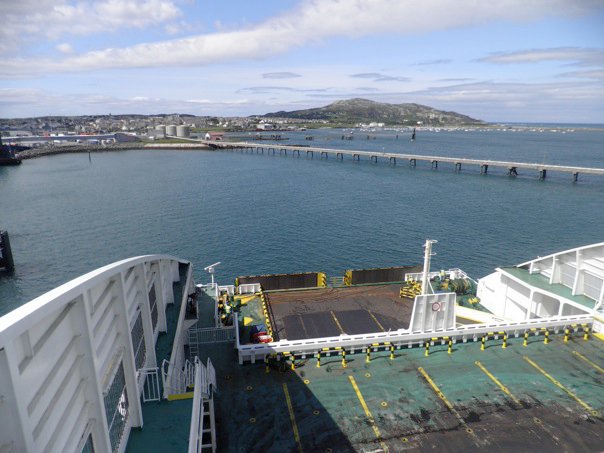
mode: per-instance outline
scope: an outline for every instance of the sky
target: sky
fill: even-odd
[[[417,103],[491,122],[533,122],[604,123],[604,0],[222,0],[0,0],[0,119],[52,115],[181,113],[198,115],[241,116],[320,107],[341,99],[361,98],[390,103]]]

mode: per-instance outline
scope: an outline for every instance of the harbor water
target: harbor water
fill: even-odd
[[[193,261],[197,282],[210,280],[203,267],[219,261],[215,276],[220,283],[229,284],[239,275],[312,271],[324,271],[330,276],[342,276],[346,269],[421,264],[425,238],[437,239],[432,268],[460,267],[477,279],[499,266],[510,265],[558,251],[604,240],[604,177],[581,175],[575,184],[570,174],[549,174],[543,182],[534,174],[522,172],[514,179],[502,171],[481,175],[478,168],[465,168],[456,173],[452,165],[441,164],[435,171],[427,164],[411,168],[404,160],[391,167],[386,161],[377,162],[326,159],[285,156],[227,151],[134,150],[100,153],[59,155],[27,160],[19,167],[0,167],[0,228],[9,230],[16,270],[13,275],[0,275],[0,315],[69,280],[111,262],[136,255],[165,253]],[[531,162],[604,168],[604,129],[558,129],[549,127],[518,130],[418,130],[417,140],[411,142],[407,131],[328,130],[282,133],[283,144]],[[239,135],[246,140],[255,140],[255,134]]]

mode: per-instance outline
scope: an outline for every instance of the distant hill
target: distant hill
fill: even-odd
[[[365,99],[356,99],[337,101],[324,107],[293,111],[287,112],[283,111],[265,114],[264,117],[272,117],[311,120],[326,120],[330,122],[350,124],[378,122],[388,125],[413,125],[419,122],[426,125],[456,125],[483,124],[484,122],[459,113],[442,111],[426,106],[413,103],[395,104],[381,103]]]

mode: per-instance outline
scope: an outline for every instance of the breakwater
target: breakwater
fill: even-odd
[[[105,145],[71,145],[61,146],[39,147],[16,153],[17,156],[24,160],[40,157],[60,154],[81,153],[87,153],[110,152],[138,149],[210,149],[206,144],[187,143],[154,143],[132,142],[120,143]]]

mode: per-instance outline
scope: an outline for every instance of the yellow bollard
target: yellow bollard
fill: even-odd
[[[569,339],[569,329],[567,328],[565,328],[565,331],[564,342],[567,343]]]
[[[524,336],[523,346],[526,347],[528,346],[528,338],[529,334],[528,331],[525,331]]]
[[[481,345],[481,351],[484,351],[485,349],[486,334],[482,336]]]
[[[294,371],[295,371],[295,358],[293,354],[291,356],[291,370]]]
[[[394,360],[395,356],[394,355],[394,345],[391,344],[390,347],[390,360]]]
[[[346,357],[346,353],[344,349],[342,349],[342,367],[345,368],[347,367]]]
[[[367,347],[366,350],[366,363],[370,363],[370,347]]]
[[[583,338],[586,342],[589,338],[589,334],[590,330],[588,326],[586,326],[584,330],[584,334]]]
[[[426,357],[429,356],[430,342],[431,341],[427,341],[426,343],[425,341],[425,355]]]
[[[507,337],[507,332],[504,332],[502,347],[502,349],[506,349],[507,347],[507,341],[508,335]]]
[[[451,338],[449,338],[448,343],[448,354],[452,354],[452,346],[453,342]]]
[[[319,351],[317,355],[317,365],[316,365],[319,369],[321,365],[321,363],[320,365],[321,357],[321,352]]]
[[[549,330],[547,329],[545,329],[545,333],[544,344],[548,344],[550,340],[549,339]]]

